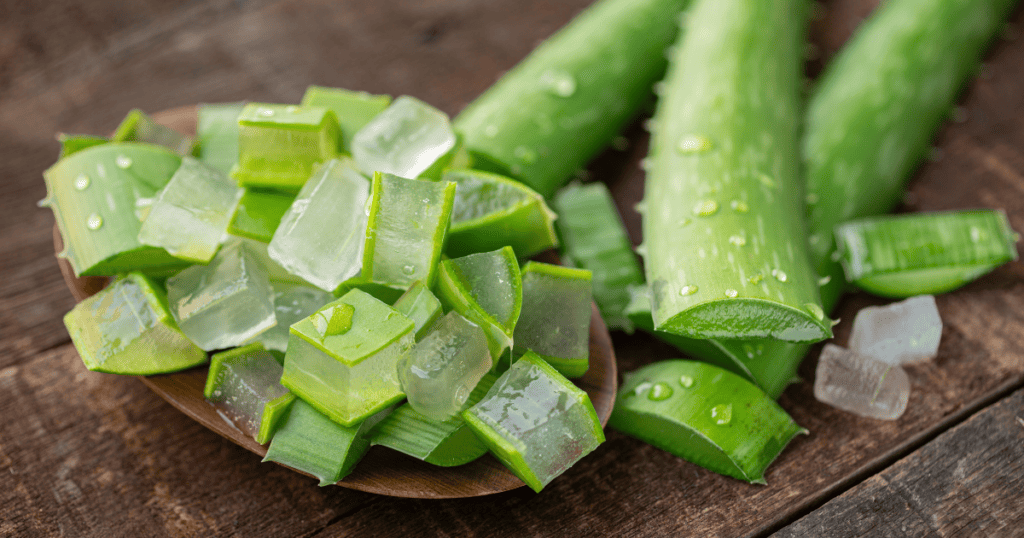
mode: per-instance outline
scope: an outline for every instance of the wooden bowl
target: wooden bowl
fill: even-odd
[[[525,484],[489,454],[471,463],[457,467],[437,467],[384,447],[374,446],[350,475],[336,484],[347,488],[390,496],[416,498],[456,498],[482,496],[519,488]],[[225,422],[205,400],[203,394],[208,368],[203,366],[176,373],[141,377],[142,382],[177,409],[216,433],[261,457],[265,456],[267,449]],[[613,407],[617,384],[616,361],[609,333],[595,306],[592,310],[590,330],[590,368],[583,377],[574,382],[587,392],[603,425],[607,423]],[[57,258],[66,284],[77,301],[81,301],[101,290],[109,280],[104,277],[76,277],[67,260]],[[151,116],[157,121],[183,133],[194,134],[196,125],[196,106],[186,106],[158,113]],[[56,225],[54,231],[55,253],[63,250],[62,238]]]

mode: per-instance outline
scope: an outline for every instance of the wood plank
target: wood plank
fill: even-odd
[[[906,537],[927,536],[983,537],[1018,536],[1024,527],[1024,505],[1021,501],[1024,480],[1024,389],[987,408],[898,462],[772,536],[778,538],[816,536],[823,538],[853,536],[876,537],[897,535]]]

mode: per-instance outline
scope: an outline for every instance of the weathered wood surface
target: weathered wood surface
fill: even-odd
[[[925,536],[982,537],[1012,537],[1024,534],[1024,390],[1019,391],[986,409],[885,470],[860,484],[773,536],[780,538],[813,536],[823,538],[857,536],[871,537],[894,536],[921,537]]]
[[[63,0],[0,3],[0,172],[6,192],[0,199],[0,512],[0,536],[536,536],[763,535],[776,531],[886,468],[967,417],[1024,384],[1024,263],[1009,264],[960,291],[938,298],[946,327],[937,361],[909,369],[913,392],[907,414],[892,424],[858,418],[816,403],[809,380],[788,389],[779,403],[813,433],[797,439],[767,473],[768,487],[750,486],[711,473],[610,430],[607,443],[539,494],[524,489],[474,500],[420,501],[388,498],[339,488],[319,488],[309,479],[258,459],[180,414],[134,379],[87,372],[69,344],[60,317],[74,304],[53,259],[50,212],[34,207],[45,191],[39,174],[55,160],[57,131],[106,133],[134,106],[151,112],[185,104],[246,99],[294,103],[310,83],[417,96],[454,114],[589,0],[502,2],[439,0],[416,2],[262,0],[197,2]],[[919,210],[982,206],[1006,208],[1017,231],[1024,228],[1024,37],[997,41],[979,78],[968,88],[962,103],[966,121],[945,126],[937,140],[939,159],[924,166],[914,181],[905,208]],[[633,126],[630,150],[602,155],[591,168],[593,176],[610,182],[634,239],[639,241],[639,220],[632,208],[643,189],[638,165],[646,140],[639,126]],[[874,4],[871,0],[828,1],[811,30],[821,58],[809,67],[811,74],[839,47]],[[621,370],[626,371],[676,352],[643,336],[614,335]],[[855,309],[879,301],[859,294],[844,301],[836,339],[844,343]],[[1017,11],[1009,38],[1024,29],[1024,14]],[[806,380],[813,379],[813,357],[800,370]],[[985,496],[967,497],[961,503],[982,503]],[[1013,485],[995,480],[991,488]]]

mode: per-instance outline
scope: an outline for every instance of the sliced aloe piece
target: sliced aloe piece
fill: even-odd
[[[531,261],[526,263],[521,269],[522,289],[522,309],[514,331],[514,349],[517,354],[524,353],[528,350],[535,352],[567,378],[581,378],[589,368],[589,333],[592,298],[591,271]]]
[[[848,280],[864,290],[887,297],[904,298],[918,295],[943,293],[957,288],[1005,263],[1019,258],[1014,243],[1020,238],[1011,228],[1004,212],[997,210],[966,210],[959,211],[882,216],[849,221],[836,227],[835,234],[839,258]]]
[[[61,149],[59,155],[60,160],[84,149],[98,145],[107,144],[110,140],[105,137],[90,135],[77,135],[61,133],[56,138],[61,145]]]
[[[492,252],[480,253],[441,261],[435,293],[447,310],[455,310],[482,328],[488,338],[488,344],[495,366],[505,351],[511,349],[515,326],[522,308],[522,285],[520,269],[513,250],[508,246]]]
[[[315,106],[327,108],[335,113],[340,129],[339,149],[346,152],[350,151],[351,141],[355,133],[368,123],[390,105],[392,100],[390,95],[376,95],[365,92],[311,85],[307,89],[301,101],[302,106]]]
[[[511,471],[537,492],[606,440],[600,422],[586,392],[577,387],[534,353],[528,352],[498,379],[480,402],[463,412],[463,418],[497,458]]]
[[[245,189],[228,226],[228,233],[238,236],[245,237],[266,243],[270,242],[282,218],[292,204],[296,197],[289,194],[272,191],[264,191],[252,189]]]
[[[287,395],[289,391],[279,383],[283,367],[259,342],[212,355],[203,397],[217,408],[219,414],[233,423],[243,432],[258,441],[261,432],[264,428],[264,415],[270,402]]]
[[[206,353],[187,338],[177,327],[168,309],[166,298],[158,286],[149,278],[139,273],[131,273],[75,306],[64,318],[64,323],[79,354],[89,370],[116,374],[137,375],[150,375],[177,371],[206,363]]]
[[[197,125],[196,130],[200,148],[200,160],[225,174],[229,174],[232,167],[238,162],[239,132],[238,118],[245,105],[240,103],[206,104],[200,105],[197,110]]]
[[[793,421],[786,412],[752,383],[730,372],[706,363],[682,360],[666,360],[649,365],[626,375],[625,381],[619,391],[609,425],[620,431],[715,472],[753,483],[765,484],[764,475],[766,469],[795,435],[808,432]]]
[[[287,417],[291,407],[297,399],[296,395],[292,391],[287,391],[286,393],[268,402],[264,408],[256,439],[257,443],[261,444],[265,444],[269,442]]]
[[[135,270],[151,274],[170,274],[189,264],[172,256],[162,248],[143,245],[137,240],[142,221],[137,211],[140,206],[150,202],[157,191],[168,182],[181,163],[181,158],[163,147],[140,143],[111,143],[87,148],[59,161],[44,173],[48,195],[39,205],[51,207],[66,247],[59,256],[68,259],[76,275],[109,275]]]
[[[443,112],[411,96],[400,96],[391,105],[356,132],[351,141],[351,154],[359,167],[368,177],[378,172],[409,178],[425,177],[437,180],[441,170],[458,151],[459,144],[448,118]]]
[[[162,146],[181,156],[192,155],[195,145],[195,139],[177,132],[163,125],[157,123],[139,109],[132,109],[122,121],[111,138],[112,142],[142,142]]]
[[[453,257],[463,256],[474,253],[492,251],[507,245],[511,246],[518,257],[525,258],[550,248],[555,247],[558,243],[553,224],[555,215],[547,205],[542,196],[523,184],[506,177],[476,170],[448,170],[442,176],[444,180],[453,182],[457,185],[452,213],[446,254]]]
[[[443,312],[440,302],[421,281],[417,281],[400,297],[394,302],[393,307],[402,314],[414,321],[417,341],[421,339],[431,328],[436,321],[442,316]]]

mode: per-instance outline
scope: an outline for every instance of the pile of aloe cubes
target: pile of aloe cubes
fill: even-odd
[[[313,86],[298,105],[253,103],[200,106],[196,138],[180,135],[133,110],[112,138],[63,135],[61,159],[44,174],[49,195],[41,204],[52,209],[67,247],[62,253],[77,275],[111,275],[112,283],[68,312],[64,322],[88,370],[150,376],[211,363],[204,395],[226,420],[268,448],[266,458],[316,476],[324,486],[348,475],[371,444],[382,445],[442,467],[466,464],[489,451],[537,492],[605,440],[588,395],[568,380],[588,371],[591,271],[522,260],[557,245],[552,213],[538,193],[506,177],[475,170],[445,114],[420,101]]]

